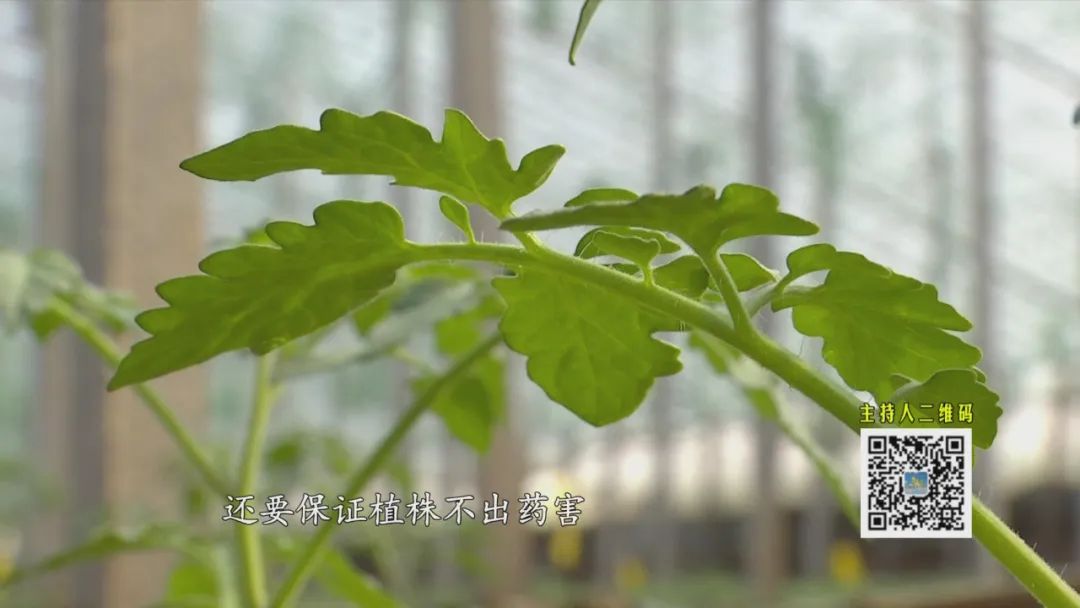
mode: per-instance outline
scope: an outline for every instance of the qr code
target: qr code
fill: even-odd
[[[862,429],[861,434],[861,472],[860,497],[861,537],[866,538],[971,538],[971,468],[972,464],[971,428],[951,429]]]

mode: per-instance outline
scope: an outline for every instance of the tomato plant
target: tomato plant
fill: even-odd
[[[861,425],[859,390],[880,402],[908,399],[973,403],[973,442],[984,450],[994,441],[1001,409],[978,366],[980,351],[959,336],[972,325],[930,285],[827,243],[811,243],[790,253],[783,269],[769,269],[749,255],[725,250],[743,238],[813,236],[814,223],[784,211],[773,192],[753,185],[695,186],[681,193],[640,194],[616,187],[589,189],[554,210],[517,216],[513,204],[542,187],[565,151],[555,144],[531,151],[514,167],[501,140],[486,138],[460,110],[447,110],[441,138],[406,117],[386,111],[362,117],[334,108],[322,114],[318,130],[288,124],[251,133],[182,162],[182,170],[216,181],[252,181],[289,171],[318,170],[325,174],[387,176],[398,186],[438,192],[440,213],[462,233],[456,242],[423,243],[406,240],[401,214],[386,202],[337,200],[316,207],[311,225],[273,221],[244,244],[216,252],[200,262],[201,274],[170,279],[157,288],[165,306],[139,314],[135,322],[149,335],[121,357],[106,331],[120,323],[114,299],[84,284],[70,264],[51,254],[4,254],[6,311],[43,337],[67,325],[116,368],[108,389],[134,388],[170,433],[207,487],[224,497],[255,492],[267,425],[281,381],[318,362],[313,350],[331,327],[349,322],[362,334],[391,318],[413,291],[432,282],[466,287],[472,304],[440,321],[435,329],[441,351],[451,360],[441,372],[427,370],[415,381],[416,398],[367,459],[348,476],[342,495],[356,495],[389,464],[394,451],[424,412],[435,411],[461,440],[482,451],[499,416],[503,348],[525,357],[528,377],[558,404],[595,427],[633,415],[657,378],[680,373],[680,348],[655,334],[682,334],[709,358],[717,372],[734,376],[753,404],[804,449],[841,499],[846,514],[855,521],[857,510],[827,457],[785,417],[775,389],[788,384],[857,433]],[[126,549],[174,547],[188,556],[180,571],[213,605],[292,606],[313,575],[328,589],[362,605],[395,605],[393,600],[330,548],[335,526],[324,525],[300,545],[260,537],[258,526],[236,526],[232,542],[239,556],[233,577],[219,538],[201,538],[175,526],[107,534],[74,551],[15,573],[8,584],[81,558]],[[260,358],[251,420],[236,474],[224,474],[186,432],[148,382],[244,348]],[[1048,606],[1080,606],[1078,595],[1002,521],[974,498],[973,534],[1034,596]],[[765,311],[789,310],[796,331],[823,340],[822,354],[845,384],[821,374],[759,330],[754,319]],[[589,227],[573,252],[559,252],[544,244],[538,234],[549,230]],[[476,213],[491,215],[516,245],[479,242],[471,224]],[[271,590],[266,577],[266,556],[290,565],[280,584]],[[586,22],[598,3],[589,2],[581,14]]]

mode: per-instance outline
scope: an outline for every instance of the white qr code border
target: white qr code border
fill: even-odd
[[[860,430],[860,536],[867,539],[880,538],[931,539],[956,538],[972,538],[972,462],[973,458],[972,433],[970,428],[865,428]],[[869,501],[870,497],[869,478],[869,450],[871,437],[902,436],[963,437],[966,450],[966,457],[963,462],[964,472],[964,494],[966,498],[963,504],[961,517],[964,527],[960,530],[935,531],[921,529],[909,530],[886,529],[882,530],[871,530],[869,524]]]

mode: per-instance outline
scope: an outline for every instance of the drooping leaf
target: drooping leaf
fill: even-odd
[[[452,223],[461,230],[469,242],[475,242],[475,237],[471,223],[470,216],[468,209],[465,205],[453,198],[445,195],[440,198],[440,210],[444,216]]]
[[[711,254],[724,243],[751,236],[768,235],[804,236],[816,233],[817,227],[809,221],[778,211],[779,203],[774,194],[763,188],[741,184],[731,184],[724,188],[719,198],[711,187],[699,186],[679,195],[649,194],[628,203],[591,205],[547,213],[533,213],[504,221],[500,227],[510,231],[532,231],[591,225],[604,226],[609,225],[634,227],[665,231],[678,237],[700,254]]]
[[[579,16],[572,40],[569,53],[569,63],[575,66],[575,56],[578,48],[583,39],[586,30],[593,16],[602,0],[584,0],[580,11]]]
[[[901,387],[886,400],[898,410],[893,422],[901,426],[946,428],[944,427],[972,428],[972,442],[980,448],[987,449],[992,445],[997,433],[997,423],[1003,411],[998,405],[999,396],[980,380],[977,371],[970,369],[950,369],[937,372],[923,383],[909,383]],[[971,421],[960,422],[959,407],[962,403],[971,405]],[[900,420],[899,409],[908,402],[913,420],[908,419]],[[947,403],[952,418],[948,421],[938,416],[944,413],[940,407]],[[933,418],[931,422],[924,421],[926,417]]]
[[[279,247],[244,246],[215,253],[203,260],[199,267],[205,274],[174,279],[159,285],[157,292],[169,306],[141,313],[136,322],[152,336],[134,345],[108,385],[111,390],[157,377],[206,361],[220,353],[246,348],[260,355],[336,321],[395,281],[395,270],[413,258],[411,246],[404,239],[402,219],[392,206],[382,203],[336,201],[319,206],[314,213],[315,225],[306,226],[290,222],[277,222],[267,225],[267,233]]]
[[[442,140],[437,143],[426,128],[399,114],[384,111],[362,117],[333,108],[321,114],[319,131],[288,124],[250,133],[240,138],[184,161],[180,167],[200,177],[222,181],[253,181],[273,174],[304,169],[317,169],[326,174],[367,174],[393,177],[395,185],[418,187],[450,195],[459,200],[480,205],[499,217],[505,217],[514,201],[536,190],[546,179],[565,150],[559,146],[548,146],[532,151],[523,158],[517,171],[510,166],[503,141],[487,139],[464,113],[453,109],[446,110]]]
[[[922,383],[941,369],[973,367],[980,358],[980,351],[949,331],[967,331],[972,325],[951,306],[940,301],[935,287],[897,273],[850,252],[830,253],[829,271],[822,285],[809,289],[788,289],[772,302],[773,310],[793,308],[793,322],[797,330],[804,335],[824,338],[822,353],[825,360],[837,370],[849,387],[870,392],[880,399],[889,395],[893,388],[892,378],[896,373]],[[799,268],[816,267],[809,263]]]
[[[676,374],[681,368],[677,348],[652,337],[648,317],[637,307],[611,295],[599,287],[546,273],[526,271],[512,278],[497,278],[492,282],[508,306],[499,327],[509,347],[527,358],[528,375],[549,397],[589,423],[598,426],[612,423],[629,415],[639,406],[656,377]]]
[[[564,208],[577,207],[595,204],[600,204],[632,201],[640,197],[635,193],[626,189],[616,188],[593,188],[584,191],[564,204]]]

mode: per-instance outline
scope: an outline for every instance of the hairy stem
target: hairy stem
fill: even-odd
[[[160,395],[146,384],[137,384],[132,387],[141,400],[155,416],[166,432],[178,446],[185,457],[196,470],[205,484],[213,490],[223,496],[228,492],[228,485],[216,472],[210,460],[191,436]],[[88,318],[63,301],[54,299],[50,307],[59,317],[111,367],[115,369],[122,358],[119,349],[107,334]]]
[[[457,361],[422,392],[402,415],[391,430],[383,439],[369,458],[350,477],[343,495],[349,497],[358,495],[386,463],[419,418],[428,410],[442,390],[458,378],[502,340],[501,335],[497,332],[484,340]],[[332,535],[339,527],[325,525],[320,527],[308,542],[295,565],[286,577],[285,581],[271,602],[272,608],[282,608],[293,604],[313,570],[317,566]]]
[[[731,324],[708,307],[666,289],[650,287],[619,272],[544,248],[534,246],[527,252],[517,248],[498,245],[465,246],[449,244],[418,246],[420,255],[434,259],[486,261],[512,267],[528,267],[573,277],[627,298],[644,307],[672,317],[721,339],[742,352],[816,403],[855,432],[860,430],[859,401],[850,390],[817,372],[797,356],[756,332],[748,334],[737,332]],[[1003,522],[977,499],[973,498],[973,534],[1028,590],[1033,596],[1047,606],[1080,608],[1080,595],[1065,582]]]
[[[239,478],[239,496],[253,495],[256,489],[260,462],[271,410],[276,394],[276,386],[272,380],[275,357],[271,354],[259,358],[257,362],[254,394],[248,432],[241,459]],[[265,606],[267,598],[264,563],[258,525],[241,525],[236,528],[236,541],[240,556],[244,595],[248,605],[257,608]]]

